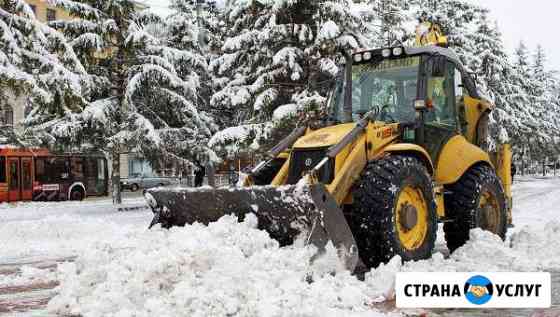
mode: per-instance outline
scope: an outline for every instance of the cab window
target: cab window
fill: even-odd
[[[426,123],[437,125],[451,129],[455,129],[457,124],[455,107],[456,103],[454,89],[455,70],[454,65],[448,62],[444,63],[439,63],[435,62],[432,66],[431,74],[428,78],[427,87],[427,102],[429,105],[429,110],[426,116]]]

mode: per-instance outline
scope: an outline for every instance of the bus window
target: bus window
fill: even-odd
[[[19,190],[19,162],[16,158],[16,160],[11,160],[10,163],[10,180],[9,189],[12,190]]]
[[[89,195],[97,195],[97,170],[96,161],[95,159],[90,157],[85,157],[87,158],[84,158],[85,169],[85,173],[86,177],[85,182],[87,193]]]
[[[105,180],[105,161],[102,159],[98,159],[98,179],[101,180]]]
[[[22,181],[23,189],[26,190],[31,190],[32,188],[31,166],[31,159],[25,159],[23,160],[22,161]]]
[[[36,178],[38,182],[45,183],[55,183],[69,179],[69,163],[66,158],[58,157],[50,157],[46,158],[36,158]]]
[[[74,157],[72,158],[71,159],[71,173],[74,179],[84,179],[85,175],[84,170],[84,158],[80,157]]]
[[[6,183],[6,157],[2,156],[0,156],[0,183]]]

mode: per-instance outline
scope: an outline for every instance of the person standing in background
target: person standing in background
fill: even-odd
[[[195,172],[194,170],[195,176],[195,187],[202,187],[205,175],[205,169],[203,165],[197,160],[196,162],[195,160]]]

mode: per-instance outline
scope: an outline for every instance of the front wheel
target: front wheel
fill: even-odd
[[[380,160],[369,163],[362,175],[353,192],[354,202],[349,222],[355,235],[361,259],[369,267],[374,267],[381,263],[385,263],[398,254],[404,261],[425,259],[430,257],[435,243],[437,231],[437,217],[431,178],[422,162],[413,157],[395,155],[386,157]]]
[[[444,231],[448,249],[452,252],[466,243],[469,238],[469,233],[471,229],[478,228],[489,231],[505,239],[507,229],[508,219],[505,194],[499,178],[491,167],[482,165],[474,167],[464,174],[460,180],[447,188],[452,193],[444,199],[448,218],[452,221],[444,223]]]
[[[81,190],[75,189],[71,191],[70,198],[73,201],[82,201],[85,197],[84,193]]]

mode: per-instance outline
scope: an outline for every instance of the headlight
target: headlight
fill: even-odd
[[[372,59],[372,53],[370,52],[365,52],[363,55],[363,59],[366,61],[368,61]]]
[[[397,47],[393,49],[393,55],[398,56],[402,55],[403,51],[403,48],[401,47]]]
[[[382,55],[385,59],[386,58],[391,56],[391,50],[389,49],[383,49],[382,51]]]
[[[361,62],[362,60],[362,54],[355,54],[354,57],[354,61],[357,62]]]

